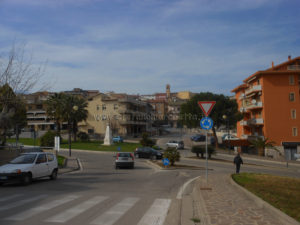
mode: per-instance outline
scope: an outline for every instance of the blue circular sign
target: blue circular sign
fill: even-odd
[[[210,130],[213,126],[213,120],[209,117],[205,117],[201,119],[200,124],[201,128],[206,130]]]
[[[121,151],[121,147],[119,145],[117,148],[118,151]]]
[[[168,158],[165,158],[161,161],[163,161],[163,164],[164,166],[168,166],[170,162]]]

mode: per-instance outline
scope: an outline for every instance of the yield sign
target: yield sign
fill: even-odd
[[[212,109],[216,103],[216,101],[199,101],[198,104],[202,110],[206,117],[208,117],[211,112]]]

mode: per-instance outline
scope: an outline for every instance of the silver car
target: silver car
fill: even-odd
[[[184,143],[185,142],[181,141],[172,140],[167,143],[166,144],[167,147],[169,148],[184,149]]]
[[[134,157],[133,153],[123,152],[121,152],[116,154],[115,167],[117,169],[123,167],[129,167],[133,169],[134,167]]]

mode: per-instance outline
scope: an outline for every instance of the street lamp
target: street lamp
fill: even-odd
[[[73,110],[75,113],[78,109],[78,106],[74,105],[76,106],[73,106],[69,116],[68,126],[69,130],[68,145],[69,143],[69,157],[71,157],[71,133],[72,129],[70,128],[72,128],[71,124],[72,126],[72,120],[71,122],[72,117],[72,115],[71,117]]]
[[[227,139],[228,145],[229,153],[230,155],[230,142],[228,141],[230,141],[229,126],[229,120],[227,116],[225,115],[222,116],[225,121],[226,121],[227,135]]]

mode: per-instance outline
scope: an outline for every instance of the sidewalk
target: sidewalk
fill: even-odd
[[[189,204],[193,204],[195,209],[199,211],[200,223],[196,223],[194,224],[209,225],[295,225],[300,224],[296,221],[272,207],[268,204],[252,195],[247,193],[240,187],[232,183],[232,180],[229,174],[216,174],[209,176],[207,185],[204,177],[202,177],[196,181],[192,195],[193,202],[192,200]],[[185,218],[186,222],[191,218]]]
[[[59,168],[58,173],[58,174],[62,174],[72,172],[78,170],[80,170],[80,166],[79,159],[71,157],[72,158],[66,158],[66,163],[65,167],[61,168]]]

